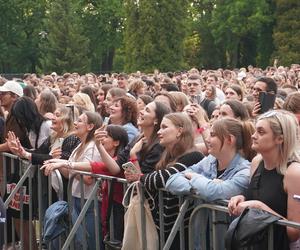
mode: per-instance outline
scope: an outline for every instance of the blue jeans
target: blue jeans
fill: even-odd
[[[92,202],[86,213],[85,218],[86,237],[88,248],[92,250],[96,249],[96,244],[95,225],[94,206],[93,202]],[[81,199],[79,198],[73,197],[74,205],[72,213],[72,220],[77,219],[81,211]],[[84,230],[83,232],[84,227],[82,226],[81,225],[76,233],[76,243],[80,243],[82,246],[84,237],[83,236]],[[102,237],[100,221],[98,221],[99,226],[100,238],[100,242],[102,241]],[[73,223],[75,222],[74,220]]]

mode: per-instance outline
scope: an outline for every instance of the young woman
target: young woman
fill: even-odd
[[[160,129],[157,133],[158,135],[160,144],[165,147],[160,159],[155,167],[155,171],[147,174],[140,174],[142,175],[140,179],[143,184],[144,182],[145,188],[155,197],[154,204],[155,208],[153,214],[154,220],[159,230],[164,230],[165,235],[167,238],[177,217],[179,210],[179,198],[168,193],[165,193],[164,198],[164,219],[165,225],[164,229],[160,229],[159,224],[158,197],[157,189],[165,187],[165,184],[171,175],[179,172],[185,170],[187,166],[197,163],[203,158],[203,155],[195,149],[194,140],[194,136],[191,119],[186,114],[182,113],[172,113],[165,116],[161,122]],[[126,178],[131,181],[136,179],[136,174],[130,174],[129,172],[125,172]],[[170,249],[172,249],[179,245],[179,235],[178,233]],[[189,220],[186,217],[186,222]]]
[[[47,118],[52,119],[54,111],[55,111],[58,103],[56,96],[52,93],[52,91],[48,89],[45,89],[39,94],[35,100],[35,102],[37,106],[39,111],[43,116]]]
[[[122,126],[114,125],[108,125],[103,132],[107,134],[100,137],[96,136],[96,143],[101,144],[107,153],[112,159],[117,160],[119,153],[125,148],[128,143],[128,137],[127,133]],[[115,229],[114,238],[122,242],[123,232],[123,226],[124,210],[122,205],[123,193],[123,188],[121,184],[115,183],[114,189],[113,200],[113,208],[114,224],[115,222],[114,229]],[[97,174],[107,175],[111,175],[119,177],[124,178],[123,172],[114,175],[109,171],[109,167],[103,162],[72,162],[72,169],[77,170],[91,172]],[[107,215],[108,201],[108,187],[107,182],[103,182],[101,191],[102,195],[101,214],[103,236],[107,231],[106,219]],[[45,162],[44,167],[51,168],[51,170],[63,168],[63,167],[67,168],[69,164],[68,160],[53,159]]]
[[[220,118],[229,117],[235,118],[240,120],[243,121],[250,119],[250,117],[247,109],[245,105],[241,102],[237,100],[226,100],[220,107],[220,115],[219,113]]]
[[[110,109],[109,124],[120,125],[126,130],[128,134],[129,142],[131,142],[139,133],[139,132],[136,126],[137,126],[137,108],[136,103],[132,98],[125,96],[113,100],[112,105],[111,104]]]
[[[252,137],[253,140],[252,147],[259,155],[253,159],[251,169],[251,179],[249,188],[244,195],[240,195],[232,198],[229,203],[228,207],[231,214],[238,215],[247,207],[253,207],[262,209],[291,221],[300,222],[300,202],[293,196],[299,194],[300,186],[299,180],[300,178],[300,159],[298,153],[298,122],[294,116],[287,111],[270,111],[260,116],[257,121],[256,126],[256,130]],[[298,229],[274,225],[274,249],[282,250],[289,249],[289,243],[299,239],[300,233]],[[262,249],[266,249],[266,245],[262,245]]]
[[[78,117],[78,120],[74,122],[74,134],[79,138],[81,142],[75,150],[74,150],[69,158],[70,163],[67,168],[61,168],[60,172],[66,176],[64,177],[69,177],[69,175],[76,174],[72,167],[72,162],[82,162],[101,161],[101,158],[96,146],[94,138],[94,132],[102,126],[102,120],[99,114],[92,112],[87,111],[82,114]],[[94,209],[92,203],[86,214],[85,220],[88,237],[87,235],[88,247],[90,249],[95,249],[95,230]],[[73,212],[73,216],[77,217],[81,211],[81,193],[80,182],[76,177],[73,182],[72,189],[72,194],[74,203]],[[93,187],[94,182],[92,178],[88,176],[83,176],[84,184],[84,192],[83,194],[85,201],[88,197]],[[45,173],[50,174],[52,170],[52,164],[45,166]]]
[[[49,137],[44,141],[42,145],[36,149],[32,151],[26,151],[22,146],[18,139],[13,132],[10,132],[8,138],[8,144],[11,151],[22,158],[26,159],[32,162],[33,165],[41,165],[44,161],[53,158],[68,159],[74,149],[78,146],[80,142],[79,138],[72,134],[73,132],[73,117],[71,114],[71,110],[63,105],[59,105],[53,114],[52,123],[51,127],[52,131]],[[67,200],[67,186],[68,182],[67,179],[62,176],[63,180],[64,192],[64,199]],[[56,179],[54,175],[52,178],[52,183],[55,190],[58,191],[58,187]]]
[[[240,85],[234,84],[229,86],[225,89],[225,96],[226,100],[234,100],[243,101],[244,95],[243,90]]]
[[[36,105],[33,100],[28,97],[20,97],[16,102],[12,109],[12,114],[16,119],[20,126],[21,126],[27,131],[30,144],[33,149],[37,148],[43,143],[50,133],[51,121],[43,117],[39,112]]]
[[[209,155],[199,162],[193,165],[189,165],[188,169],[184,172],[175,174],[169,178],[165,186],[171,193],[180,195],[195,194],[200,196],[202,200],[208,202],[225,199],[228,199],[233,196],[241,193],[248,187],[250,172],[250,165],[245,156],[249,151],[251,136],[251,132],[240,122],[231,118],[223,118],[214,122],[210,131],[210,136],[207,141],[208,145],[208,151]],[[201,222],[204,228],[199,225],[200,233],[196,236],[206,237],[206,226],[207,214],[202,214]],[[224,232],[222,225],[217,227],[218,233]],[[196,237],[195,245],[198,246],[200,243],[199,238]],[[220,238],[220,249],[225,249]],[[226,219],[222,216],[221,220]]]

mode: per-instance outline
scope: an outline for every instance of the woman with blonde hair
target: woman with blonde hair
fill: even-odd
[[[247,207],[261,209],[291,221],[300,223],[300,203],[296,196],[299,194],[300,186],[299,180],[300,178],[300,160],[298,148],[298,122],[293,114],[282,110],[267,112],[258,117],[256,124],[256,130],[252,137],[253,140],[252,147],[258,154],[252,161],[251,172],[251,179],[249,187],[245,193],[231,198],[228,207],[231,214],[238,215]],[[275,250],[281,250],[290,249],[289,244],[298,240],[300,236],[300,231],[299,229],[275,225],[274,228],[273,244]],[[260,244],[259,249],[267,249],[267,239]]]
[[[92,104],[91,98],[87,94],[79,92],[80,93],[76,93],[72,98],[73,102],[72,103],[74,106],[74,116],[76,120],[84,111],[86,111],[95,112],[95,108],[93,102]]]

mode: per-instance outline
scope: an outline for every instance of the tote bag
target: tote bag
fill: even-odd
[[[142,235],[141,212],[142,207],[145,212],[145,227],[146,231],[145,234],[147,246],[146,249],[149,250],[155,250],[159,248],[159,240],[156,228],[150,209],[149,205],[147,200],[145,198],[144,204],[141,204],[141,196],[139,186],[139,182],[133,182],[127,190],[124,196],[123,201],[123,205],[127,210],[124,217],[124,235],[123,239],[122,250],[142,250]],[[126,203],[127,197],[130,193],[130,202],[128,206]]]

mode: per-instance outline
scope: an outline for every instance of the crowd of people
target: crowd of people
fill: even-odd
[[[246,207],[259,208],[291,221],[300,223],[300,201],[294,197],[300,194],[300,166],[299,135],[300,113],[300,64],[295,64],[288,67],[268,67],[264,70],[251,66],[239,69],[198,70],[194,68],[184,72],[175,72],[161,73],[156,71],[152,74],[138,72],[130,74],[118,73],[97,75],[90,73],[83,75],[76,73],[66,73],[60,76],[55,73],[38,77],[36,74],[25,74],[23,78],[10,80],[0,77],[0,152],[10,152],[35,164],[43,165],[42,170],[45,176],[51,175],[54,195],[59,189],[52,171],[58,169],[62,175],[64,187],[67,187],[69,177],[78,170],[88,172],[126,178],[128,182],[140,181],[150,195],[153,208],[152,215],[158,231],[162,230],[168,236],[179,212],[178,194],[196,194],[205,202],[213,202],[219,200],[229,200],[228,207],[231,215],[239,216]],[[115,236],[121,243],[124,231],[123,186],[116,183],[113,196],[113,214],[116,219]],[[289,249],[300,238],[300,231],[294,228],[278,226],[274,231],[274,247],[279,250]],[[108,186],[104,181],[102,185],[101,215],[102,239],[107,232]],[[91,204],[85,218],[89,249],[95,249],[94,219],[93,214],[94,208]],[[81,209],[80,202],[81,192],[79,180],[75,179],[72,188],[72,198],[75,204],[73,212],[77,217]],[[160,212],[158,208],[157,190],[161,188],[165,188],[163,216],[165,224],[164,228],[159,227]],[[84,179],[84,197],[86,200],[95,181],[87,175]],[[188,220],[194,204],[191,204],[185,216],[185,235],[188,236]],[[122,169],[122,164],[132,162],[138,171],[134,172]],[[179,232],[173,242],[171,249],[179,249]],[[28,221],[23,225],[25,230],[32,224]],[[17,232],[22,227],[15,220]],[[202,240],[196,237],[196,245]],[[188,240],[184,244],[188,250]],[[66,191],[63,198],[67,200]],[[225,246],[220,243],[220,249]]]

